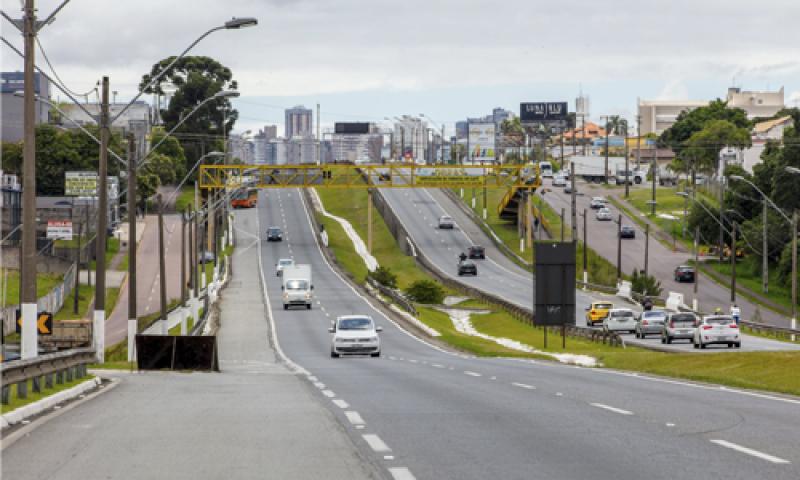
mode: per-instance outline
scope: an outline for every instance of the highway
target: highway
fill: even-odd
[[[443,273],[464,284],[501,297],[527,309],[531,309],[533,281],[530,274],[509,260],[496,248],[488,237],[447,195],[436,189],[386,189],[381,192],[399,218],[415,244]],[[739,351],[800,350],[800,345],[751,336],[744,336],[741,349],[728,349],[724,346],[711,346],[703,352]],[[487,261],[477,260],[479,274],[475,277],[458,277],[455,269],[458,253],[464,251],[472,244],[479,244],[486,247]],[[636,308],[629,303],[622,300],[578,290],[576,294],[576,325],[585,326],[585,309],[593,300],[613,300],[619,307]],[[636,339],[633,335],[623,334],[625,341],[631,345],[653,346],[670,351],[693,351],[692,345],[683,341],[668,345],[661,344],[658,336],[651,336],[645,339]],[[593,244],[603,241],[606,245],[612,243],[601,236],[612,222],[597,222],[598,235],[592,224]],[[455,218],[456,226],[455,230],[441,230],[436,227],[438,219],[443,213]],[[616,234],[614,233],[614,251],[616,251]]]
[[[260,235],[272,224],[285,229],[284,242],[262,243],[262,266],[280,347],[347,429],[357,447],[386,466],[396,478],[478,479],[493,478],[610,478],[621,479],[698,477],[703,478],[797,478],[800,454],[797,450],[800,400],[597,369],[578,368],[548,362],[474,358],[444,351],[416,338],[385,317],[333,270],[321,253],[310,222],[308,208],[297,190],[261,192],[258,210]],[[358,357],[331,359],[328,327],[337,314],[369,313],[384,330],[382,334],[382,358]],[[280,283],[274,272],[274,263],[285,256],[312,265],[316,300],[313,309],[282,310]],[[237,220],[254,215],[257,211],[238,211]]]

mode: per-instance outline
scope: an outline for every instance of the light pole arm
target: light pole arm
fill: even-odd
[[[752,182],[743,177],[738,177],[735,179],[743,181],[753,187],[757,192],[763,196],[765,200],[769,203],[771,207],[781,214],[781,215],[789,224],[793,223],[789,216],[784,213],[767,195]]]
[[[226,28],[223,26],[219,26],[209,30],[203,34],[191,44],[166,67],[159,72],[156,76],[152,78],[148,84],[138,92],[136,96],[119,112],[113,117],[110,123],[112,124],[138,100],[144,92],[146,90],[156,83],[175,63],[186,55],[192,48],[209,35],[214,32]]]
[[[53,21],[56,15],[68,4],[70,0],[65,0],[45,19],[41,23],[37,28],[37,33],[44,26],[48,24]]]

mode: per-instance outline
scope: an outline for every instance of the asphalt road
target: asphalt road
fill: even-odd
[[[495,478],[610,478],[618,479],[729,478],[798,478],[800,454],[796,448],[800,435],[800,400],[597,369],[578,368],[545,362],[477,358],[445,352],[411,336],[381,314],[334,272],[322,255],[298,190],[262,192],[257,212],[261,236],[268,225],[280,225],[286,233],[284,242],[262,243],[262,264],[281,350],[298,364],[359,447],[389,469],[396,468],[396,478],[476,479]],[[381,358],[358,357],[330,358],[329,324],[338,314],[369,313],[383,329]],[[313,309],[282,310],[279,279],[274,274],[274,263],[285,256],[312,265],[316,299]],[[256,211],[238,211],[236,220],[255,215]]]
[[[527,309],[531,309],[533,281],[530,274],[506,258],[479,227],[445,194],[435,189],[414,189],[388,190],[382,192],[410,235],[416,247],[425,252],[427,256],[443,273],[464,284],[499,296]],[[711,346],[703,352],[739,351],[800,350],[800,345],[744,335],[741,349],[728,349],[724,346]],[[458,253],[464,251],[473,243],[486,246],[487,261],[477,260],[479,274],[475,277],[458,277],[455,268]],[[578,290],[576,294],[576,325],[585,326],[585,309],[592,301],[611,300],[616,306],[637,310],[635,306],[621,299]],[[622,334],[626,342],[633,345],[657,347],[668,351],[693,351],[692,344],[681,342],[665,345],[661,344],[659,337],[653,336],[643,339],[636,339],[634,335]],[[439,230],[437,220],[443,213],[452,216],[457,224],[455,230]],[[598,222],[598,233],[611,222]],[[593,224],[592,239],[596,237]]]
[[[617,260],[617,223],[606,221],[597,221],[589,205],[592,196],[608,196],[606,190],[577,181],[577,191],[584,194],[577,196],[577,209],[580,214],[586,208],[589,216],[587,222],[591,235],[588,240],[589,246],[616,266]],[[674,269],[679,265],[685,264],[693,257],[689,253],[674,251],[651,237],[649,244],[648,272],[659,279],[664,289],[664,296],[670,291],[682,293],[686,303],[690,305],[694,296],[692,284],[675,282],[674,277]],[[613,205],[608,204],[615,220],[621,212],[623,216],[623,224],[632,226],[636,231],[636,239],[622,239],[622,270],[627,273],[644,268],[645,240],[644,230],[622,212],[618,211]],[[722,286],[707,277],[700,275],[698,286],[698,294],[699,308],[704,311],[712,311],[718,307],[727,312],[730,306],[730,289]],[[552,187],[549,180],[545,180],[545,184],[552,191],[540,196],[557,211],[564,207],[569,217],[571,198],[559,187]],[[790,327],[790,319],[784,316],[762,307],[760,311],[762,322],[784,327]],[[750,319],[756,310],[756,306],[738,294],[737,305],[741,308],[744,319]],[[579,217],[578,225],[580,238],[583,238],[583,220]]]

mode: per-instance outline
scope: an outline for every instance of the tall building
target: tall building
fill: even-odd
[[[303,106],[296,106],[285,110],[285,138],[290,139],[296,136],[312,135],[313,133],[312,109],[308,109]]]
[[[22,140],[24,135],[23,117],[24,105],[24,98],[15,95],[15,92],[20,92],[24,90],[24,77],[23,72],[1,72],[0,77],[0,116],[1,120],[0,138],[1,142],[17,142]],[[50,100],[50,82],[38,73],[34,73],[34,90],[37,96]],[[37,99],[35,103],[36,124],[45,123],[49,121],[50,106]]]
[[[748,118],[765,117],[772,117],[779,111],[785,107],[784,88],[774,92],[766,91],[743,91],[737,87],[729,87],[726,98],[729,107],[735,107],[744,109],[748,113]]]
[[[317,163],[317,143],[315,138],[309,134],[304,136],[295,136],[288,140],[287,141],[287,164],[293,165],[306,164],[313,164]]]
[[[428,125],[419,118],[406,115],[403,115],[394,125],[393,139],[395,146],[394,150],[397,156],[401,156],[408,161],[422,162],[425,157],[426,138],[427,134],[426,129]]]
[[[270,165],[286,165],[288,161],[288,143],[282,138],[273,138],[266,143],[266,163]]]
[[[468,121],[458,121],[455,123],[456,139],[466,139],[468,135]]]
[[[277,138],[277,125],[265,125],[262,131],[267,140],[271,140]]]
[[[377,125],[371,122],[368,126],[367,133],[333,133],[331,139],[333,154],[333,160],[337,162],[351,162],[356,164],[363,163],[372,163],[379,162],[381,158],[381,152],[383,145],[383,134]]]

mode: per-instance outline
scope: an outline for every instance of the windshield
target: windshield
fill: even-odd
[[[289,266],[293,264],[293,260],[280,260],[279,263],[280,266]]]
[[[270,234],[273,234],[280,233],[281,230],[278,228],[271,228],[268,230]]]
[[[664,319],[666,315],[662,312],[644,312],[643,314],[643,318],[648,319]]]
[[[703,320],[706,324],[717,325],[724,325],[728,324],[733,323],[732,317],[726,316],[721,316],[717,317],[707,317]]]
[[[609,303],[600,303],[595,305],[595,309],[602,310],[606,310],[611,309],[613,305]]]
[[[687,313],[683,314],[677,314],[672,316],[670,320],[675,323],[686,324],[694,324],[697,318],[693,314]]]
[[[372,320],[369,318],[348,318],[339,320],[338,330],[368,330],[372,328]]]
[[[289,280],[286,284],[286,290],[308,290],[308,282],[304,280]]]
[[[611,316],[616,318],[633,317],[633,313],[630,311],[619,311],[617,312],[613,312]]]

